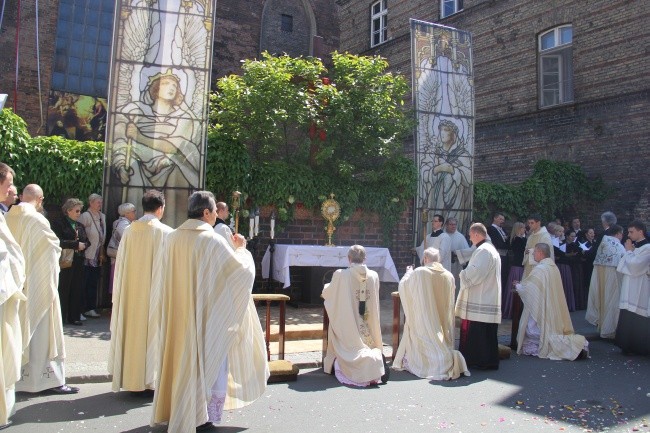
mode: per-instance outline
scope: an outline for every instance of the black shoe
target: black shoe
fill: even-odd
[[[384,375],[381,376],[381,382],[382,384],[386,384],[388,381],[390,377],[390,369],[387,363],[385,355],[382,354],[383,363],[385,371]]]
[[[78,326],[82,326],[83,324],[83,322],[79,320],[76,320],[68,323],[71,325]]]
[[[80,389],[77,387],[73,387],[66,385],[62,385],[62,386],[48,389],[48,392],[56,394],[74,394],[78,393]]]
[[[209,431],[213,429],[214,428],[214,424],[211,422],[207,422],[203,424],[195,428],[197,432],[205,431]]]
[[[583,349],[575,359],[575,360],[579,360],[588,359],[589,357],[589,352]]]

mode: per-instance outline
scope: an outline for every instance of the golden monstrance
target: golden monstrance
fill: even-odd
[[[336,246],[332,242],[332,235],[336,229],[333,223],[337,220],[340,215],[340,206],[338,202],[334,199],[334,195],[332,192],[329,197],[331,198],[324,200],[321,206],[321,211],[324,218],[328,221],[328,225],[326,230],[328,237],[328,243],[324,246]]]

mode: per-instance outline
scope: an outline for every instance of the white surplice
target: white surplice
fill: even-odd
[[[216,233],[222,236],[227,242],[233,250],[235,249],[232,236],[233,236],[232,230],[230,228],[227,224],[223,223],[219,223],[215,225],[214,229],[215,233]]]
[[[620,309],[624,309],[643,317],[650,317],[650,244],[646,244],[631,251],[627,251],[623,256],[618,264],[617,269],[622,275],[621,293],[619,307]]]
[[[451,259],[451,254],[452,250],[451,245],[451,239],[447,233],[444,231],[435,237],[428,235],[425,241],[424,241],[415,249],[421,262],[422,260],[426,242],[426,248],[432,247],[438,249],[440,257],[440,262],[446,270],[452,272]]]
[[[451,251],[454,252],[469,249],[469,245],[467,239],[460,232],[456,231],[451,234],[447,233],[450,238],[451,246]],[[460,287],[459,274],[463,268],[461,262],[457,259],[451,263],[451,271],[454,277],[456,285],[456,289]]]

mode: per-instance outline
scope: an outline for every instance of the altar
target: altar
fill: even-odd
[[[274,246],[272,278],[281,283],[286,290],[291,284],[290,266],[305,267],[307,272],[311,274],[305,277],[309,292],[305,294],[306,287],[303,287],[303,300],[309,303],[318,303],[320,294],[322,290],[322,278],[314,278],[314,268],[327,268],[319,271],[332,270],[349,267],[347,255],[350,246],[342,246],[332,247],[308,245],[289,245],[279,244]],[[378,273],[380,281],[399,283],[399,278],[395,265],[388,249],[375,247],[365,247],[366,253],[366,266]],[[270,256],[269,246],[264,255],[262,261],[262,278],[269,278]]]

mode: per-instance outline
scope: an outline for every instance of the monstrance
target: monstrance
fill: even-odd
[[[321,206],[321,211],[324,218],[328,221],[328,225],[326,230],[328,237],[328,243],[324,246],[336,246],[332,242],[332,235],[336,229],[333,223],[340,215],[340,206],[338,202],[334,198],[334,194],[330,193],[330,198],[325,200]]]

